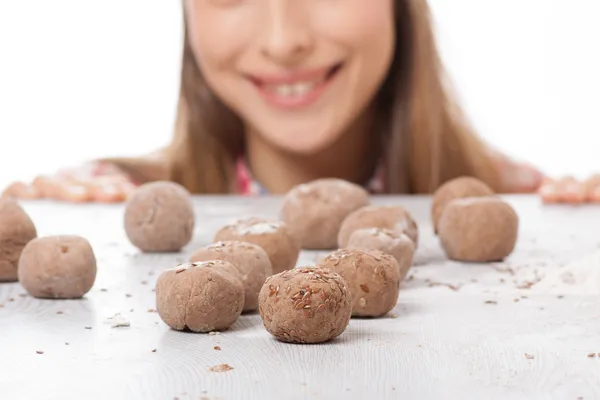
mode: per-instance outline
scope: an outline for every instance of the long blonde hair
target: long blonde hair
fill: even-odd
[[[389,193],[430,193],[447,180],[464,175],[480,178],[498,191],[502,190],[498,174],[482,141],[474,133],[456,102],[443,68],[436,44],[430,10],[426,0],[397,0],[395,9],[396,47],[394,60],[375,100],[383,143],[380,154],[384,163],[386,184]],[[184,41],[180,92],[174,138],[167,152],[170,179],[182,184],[194,193],[211,194],[229,193],[233,191],[235,158],[243,151],[243,129],[241,120],[210,90],[194,57],[186,27]]]

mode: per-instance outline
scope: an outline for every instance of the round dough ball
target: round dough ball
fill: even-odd
[[[341,275],[348,284],[352,297],[352,316],[361,317],[381,317],[394,308],[397,303],[401,279],[398,265],[394,257],[377,250],[341,249],[327,256],[319,265]]]
[[[24,247],[19,263],[18,272],[19,280],[21,284],[31,296],[39,298],[68,299],[81,298],[91,289],[95,281],[97,269],[96,259],[92,248],[87,240],[78,236],[66,235],[64,236],[51,236],[34,239]]]
[[[346,282],[337,274],[325,269],[317,267],[301,267],[269,277],[261,289],[259,296],[259,312],[267,331],[281,341],[295,343],[320,343],[328,341],[340,335],[346,328],[349,322],[351,314],[351,295]]]
[[[513,252],[517,239],[519,222],[517,214],[509,204],[498,198],[490,197],[479,197],[452,200],[446,207],[439,221],[439,235],[442,245],[449,259],[458,261],[475,262],[486,262],[501,261]]]
[[[244,305],[244,287],[234,267],[229,262],[220,260],[183,264],[165,271],[159,276],[156,285],[156,308],[161,319],[171,328],[177,330],[184,330],[188,329],[194,332],[205,332],[227,330],[236,320],[241,313]]]
[[[34,224],[28,215],[16,201],[8,199],[0,199],[0,282],[7,281],[16,281],[18,274],[18,263],[23,249],[29,242],[37,237],[37,232]]]
[[[341,224],[348,214],[369,204],[369,195],[367,191],[358,185],[340,179],[328,178],[318,180],[297,186],[288,192],[284,198],[280,216],[281,220],[287,223],[291,232],[299,241],[302,248],[307,249],[328,249],[337,248],[337,237]]]
[[[176,252],[189,243],[192,238],[194,226],[194,213],[190,193],[181,185],[171,182],[158,181],[145,184],[139,187],[129,199],[126,206],[124,224],[126,233],[132,244],[144,252]]]
[[[485,197],[494,195],[494,191],[487,185],[483,182],[475,178],[469,177],[460,177],[451,180],[445,183],[438,188],[434,194],[432,205],[431,214],[435,233],[438,233],[439,220],[442,214],[444,209],[451,200],[472,197]]]
[[[418,243],[418,227],[409,212],[401,206],[367,206],[350,213],[343,222],[338,235],[338,248],[346,248],[351,234],[356,230],[366,228],[376,228],[387,229],[399,234],[405,233],[417,247]]]
[[[267,277],[271,276],[273,272],[269,258],[265,251],[260,247],[251,243],[236,241],[227,241],[223,242],[218,242],[199,249],[191,256],[190,261],[195,262],[215,260],[222,260],[231,263],[238,273],[244,287],[245,293],[245,300],[243,311],[252,311],[257,309],[258,305],[258,295]]]
[[[239,220],[232,225],[228,225],[220,229],[216,234],[213,241],[241,241],[255,244],[263,248],[268,255],[272,266],[273,273],[278,273],[295,267],[300,253],[300,246],[296,239],[290,234],[288,226],[284,222],[275,220],[253,217]]]
[[[391,255],[395,258],[398,264],[400,272],[400,281],[404,279],[412,265],[415,248],[413,241],[406,234],[398,234],[388,229],[372,228],[367,228],[354,231],[350,237],[347,248],[352,249],[378,250]]]

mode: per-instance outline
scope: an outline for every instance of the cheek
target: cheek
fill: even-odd
[[[389,52],[393,51],[394,39],[394,9],[393,0],[349,0],[339,2],[339,5],[330,7],[329,12],[315,15],[319,31],[324,36],[346,47],[356,53],[371,53],[385,50]]]
[[[244,19],[244,12],[228,12],[210,7],[202,6],[203,1],[191,2],[187,10],[188,33],[195,56],[205,73],[212,75],[231,65],[247,44],[247,38],[251,37],[250,32],[243,32],[247,25],[243,23]]]

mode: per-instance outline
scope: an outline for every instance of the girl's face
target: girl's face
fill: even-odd
[[[192,47],[203,74],[212,90],[243,119],[249,131],[258,135],[264,141],[285,151],[298,154],[313,154],[325,149],[341,137],[371,101],[385,77],[392,61],[395,44],[393,0],[186,0],[186,13]]]

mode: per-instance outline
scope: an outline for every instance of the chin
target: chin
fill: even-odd
[[[296,129],[281,130],[265,135],[265,139],[274,146],[279,148],[284,152],[301,156],[309,156],[318,154],[330,148],[336,141],[340,137],[327,130],[320,130],[313,128],[308,128],[300,130]]]

